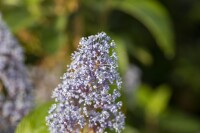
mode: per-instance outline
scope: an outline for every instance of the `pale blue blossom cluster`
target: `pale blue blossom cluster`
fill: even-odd
[[[23,51],[13,36],[12,36],[7,27],[0,16],[0,132],[3,133],[7,133],[13,132],[14,129],[21,118],[28,113],[32,106],[32,95],[31,91],[32,87],[28,79],[23,61]]]
[[[78,50],[72,54],[72,60],[71,64],[67,67],[67,71],[62,78],[63,80],[54,91],[52,97],[55,98],[56,104],[53,104],[46,119],[48,125],[50,129],[51,133],[79,133],[86,127],[90,129],[95,133],[105,133],[108,131],[114,131],[120,133],[124,126],[125,115],[119,110],[121,110],[122,102],[117,99],[120,97],[120,90],[122,82],[117,70],[118,66],[116,53],[114,49],[116,44],[103,32],[96,34],[91,36],[82,38],[79,45]]]

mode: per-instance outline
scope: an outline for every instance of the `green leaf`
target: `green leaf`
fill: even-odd
[[[115,9],[120,10],[132,16],[137,19],[146,26],[149,31],[151,32],[160,48],[163,50],[166,56],[166,57],[171,58],[174,56],[174,49],[175,51],[174,44],[174,36],[171,24],[171,21],[167,11],[158,1],[152,0],[119,0],[121,1],[115,0],[117,1],[110,1],[109,5]]]
[[[26,116],[25,116],[19,124],[16,129],[16,132],[14,133],[49,133],[48,129],[46,125],[45,118],[47,116],[48,112],[49,109],[52,104],[52,102],[50,102],[40,106],[31,112]]]
[[[126,125],[126,128],[121,132],[124,133],[139,133],[136,129],[130,126]]]
[[[167,107],[169,100],[171,96],[171,92],[168,86],[164,85],[160,85],[162,86],[159,86],[157,90],[154,93],[151,98],[152,99],[149,99],[148,105],[146,109],[147,116],[151,118],[154,117],[156,117],[162,113]]]
[[[141,48],[135,48],[134,52],[133,53],[135,57],[136,58],[142,63],[146,65],[151,65],[153,61],[153,57],[151,55],[148,51],[148,50]]]
[[[153,94],[152,89],[151,87],[145,84],[141,84],[140,86],[134,94],[136,97],[136,101],[139,106],[143,108],[146,108],[149,102],[149,101],[151,98]]]
[[[23,3],[19,0],[4,0],[3,3],[3,4],[11,6],[21,5],[19,4]]]
[[[165,85],[163,85],[159,86],[156,90],[153,90],[150,86],[143,84],[142,84],[138,90],[136,92],[136,96],[137,104],[144,109],[148,118],[156,118],[158,116],[166,109],[171,96],[171,92],[169,87]]]
[[[64,43],[65,45],[65,42],[66,38],[64,34],[60,33],[59,32],[52,28],[50,28],[46,27],[42,29],[42,33],[44,34],[40,34],[40,40],[41,46],[45,53],[49,54],[53,54],[57,52],[61,48]]]
[[[171,110],[161,116],[160,119],[160,127],[163,131],[160,132],[175,133],[198,133],[200,130],[200,121],[196,118],[192,116],[179,111]]]
[[[35,20],[27,10],[28,9],[22,8],[18,7],[20,8],[16,8],[5,13],[4,16],[3,16],[6,22],[13,32],[17,32],[19,30],[23,28],[29,27],[31,25],[35,22]]]
[[[116,51],[118,55],[118,60],[120,72],[122,73],[122,75],[126,73],[129,63],[128,57],[125,45],[125,41],[121,38],[116,36],[113,37],[115,38],[112,37],[114,40],[116,44]]]

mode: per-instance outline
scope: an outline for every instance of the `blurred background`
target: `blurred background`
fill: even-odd
[[[35,90],[35,101],[37,106],[52,100],[51,95],[52,91],[60,81],[60,78],[65,71],[66,65],[70,63],[70,56],[72,52],[76,50],[81,37],[104,31],[116,42],[119,59],[119,70],[123,78],[122,99],[124,103],[123,109],[126,115],[126,127],[123,133],[200,133],[200,34],[200,0],[0,0],[0,9],[3,18],[12,32],[19,41],[24,49],[26,57],[26,62]],[[35,133],[41,133],[36,131]]]

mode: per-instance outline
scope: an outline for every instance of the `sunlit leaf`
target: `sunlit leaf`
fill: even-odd
[[[41,15],[44,13],[41,11],[42,6],[41,8],[41,4],[40,6],[42,0],[24,0],[24,4],[25,4],[28,10],[34,18],[38,18],[42,16]]]
[[[11,6],[21,5],[19,4],[23,3],[19,0],[4,0],[3,3],[3,4]]]
[[[154,90],[150,87],[147,85],[142,84],[136,92],[136,96],[137,104],[145,110],[147,117],[155,118],[156,117],[159,115],[166,109],[171,96],[171,92],[168,86],[164,85],[159,86],[156,90]]]
[[[138,88],[138,91],[137,89],[135,96],[136,94],[136,101],[139,106],[143,108],[146,108],[149,102],[149,101],[151,98],[153,94],[153,93],[150,86],[143,84]]]
[[[148,105],[146,109],[146,112],[149,117],[156,117],[162,113],[166,108],[168,104],[171,94],[171,92],[168,86],[162,85],[163,86],[159,86],[155,92],[153,94],[151,98],[152,99],[149,99]]]

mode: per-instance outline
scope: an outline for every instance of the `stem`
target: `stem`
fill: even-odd
[[[79,133],[94,133],[94,129],[92,128],[88,128],[88,126],[87,126],[83,129],[84,130]]]

